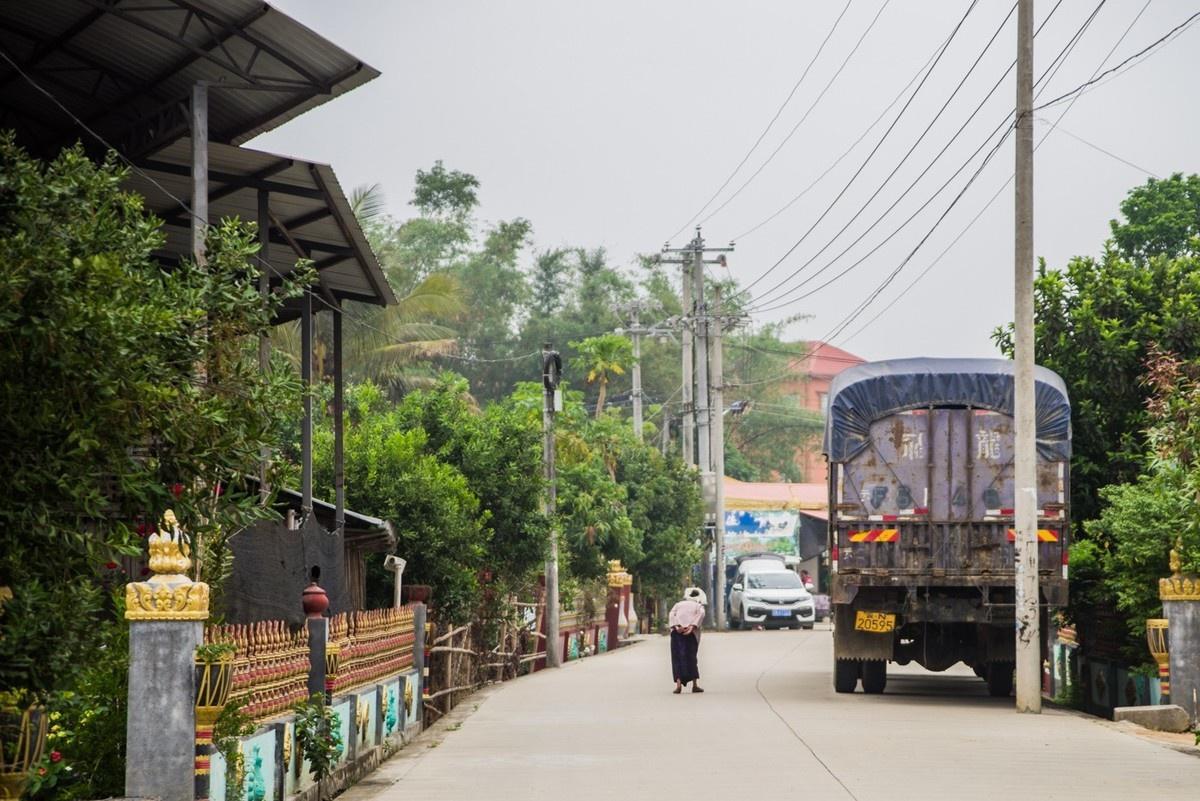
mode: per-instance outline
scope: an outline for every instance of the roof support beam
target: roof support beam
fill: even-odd
[[[230,182],[218,181],[223,184],[220,188],[210,191],[208,197],[210,204],[244,189],[256,186],[268,178],[295,165],[294,159],[282,159],[251,174]],[[166,221],[172,224],[186,216],[188,211],[183,205],[177,205],[172,208],[153,212]],[[259,189],[260,192],[270,192],[264,189]]]
[[[193,49],[192,53],[175,62],[152,78],[115,101],[103,112],[92,116],[86,121],[91,123],[99,119],[108,117],[119,112],[158,85],[182,71],[204,57]],[[236,23],[236,28],[244,28],[259,19],[272,10],[270,6],[264,3],[257,9]],[[226,29],[222,34],[199,46],[199,50],[206,54],[225,43],[235,33]]]
[[[287,229],[292,230],[297,229],[329,217],[333,213],[329,207],[325,206],[295,217],[282,223]]]
[[[245,181],[244,186],[268,191],[272,193],[326,201],[326,195],[318,189],[287,184],[261,179],[254,179],[246,175],[215,170],[209,172],[211,180],[226,184]],[[141,169],[162,172],[170,175],[185,176],[191,175],[189,166],[152,159],[143,159],[136,162]]]
[[[104,64],[69,46],[68,42],[104,16],[105,12],[101,10],[93,10],[57,36],[50,39],[41,38],[38,32],[13,23],[11,20],[4,23],[5,29],[35,43],[35,49],[25,61],[21,63],[21,68],[27,72],[34,72],[38,64],[56,52],[60,53],[87,67],[108,77],[116,83],[135,85],[136,81],[129,75],[120,73],[110,65]],[[14,72],[0,79],[0,88],[19,77],[19,73]]]
[[[355,238],[348,222],[335,204],[333,196],[320,171],[316,165],[310,165],[309,169],[315,183],[325,195],[327,203],[333,214],[334,219],[347,242],[354,243]],[[386,300],[391,294],[390,287],[381,284],[379,278],[371,268],[361,252],[356,247],[354,254],[360,266],[378,297],[386,304]]]

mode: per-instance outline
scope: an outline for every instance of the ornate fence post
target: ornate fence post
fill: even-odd
[[[126,617],[130,622],[130,665],[129,669],[125,796],[161,799],[165,801],[193,801],[198,772],[208,769],[196,764],[195,675],[195,651],[202,641],[203,622],[208,616],[209,589],[206,584],[192,581],[185,575],[191,565],[186,537],[180,530],[172,511],[165,514],[166,527],[149,537],[150,569],[154,575],[149,580],[126,585]]]
[[[1182,575],[1180,557],[1177,549],[1172,549],[1170,559],[1171,577],[1160,579],[1160,598],[1163,602],[1164,613],[1169,622],[1170,639],[1169,650],[1170,691],[1172,702],[1186,710],[1194,727],[1200,723],[1200,577]]]
[[[621,634],[620,621],[623,598],[623,569],[619,560],[614,560],[609,562],[607,577],[607,600],[605,612],[605,620],[607,629],[606,642],[606,649],[617,648]]]

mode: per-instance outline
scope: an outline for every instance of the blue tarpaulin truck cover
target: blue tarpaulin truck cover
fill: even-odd
[[[905,410],[944,406],[967,406],[1013,415],[1014,399],[1013,361],[1001,359],[912,358],[871,362],[848,368],[835,377],[830,388],[823,450],[832,463],[846,462],[870,446],[870,426],[876,421]],[[1071,409],[1066,387],[1060,376],[1045,367],[1035,367],[1036,428],[1037,447],[1042,458],[1055,461],[1070,459]]]

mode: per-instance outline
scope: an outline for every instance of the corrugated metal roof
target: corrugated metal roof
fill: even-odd
[[[330,166],[251,149],[209,143],[210,223],[232,217],[257,222],[259,190],[267,191],[271,216],[271,242],[266,259],[275,278],[291,274],[299,257],[311,258],[317,268],[323,296],[382,305],[395,303],[395,297]],[[127,180],[127,188],[146,197],[148,208],[163,218],[167,243],[160,256],[171,259],[190,252],[191,213],[185,207],[191,201],[190,140],[180,140],[147,156]]]
[[[379,72],[268,4],[249,0],[41,0],[0,3],[0,49],[71,112],[65,114],[5,62],[0,61],[0,126],[17,129],[19,142],[34,151],[52,150],[85,136],[72,114],[126,155],[136,156],[187,134],[187,102],[195,82],[209,82],[209,128],[212,141],[239,144],[378,76]]]

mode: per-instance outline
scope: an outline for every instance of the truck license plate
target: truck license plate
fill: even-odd
[[[892,632],[895,628],[895,614],[879,612],[856,611],[854,630],[876,633],[883,633]]]

